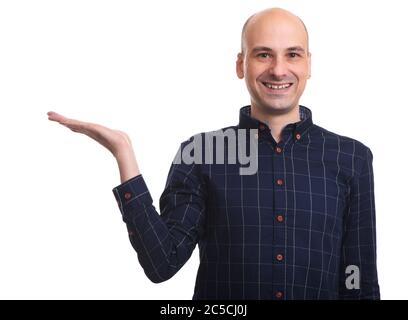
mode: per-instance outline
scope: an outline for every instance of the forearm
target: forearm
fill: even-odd
[[[191,255],[195,245],[195,240],[190,241],[189,233],[185,230],[180,230],[180,226],[176,223],[164,219],[159,215],[154,206],[151,205],[142,212],[132,214],[130,210],[125,210],[124,222],[126,222],[129,234],[129,238],[132,246],[138,254],[139,261],[149,279],[156,284],[170,279],[181,268]]]
[[[176,185],[182,191],[186,190],[187,186],[181,186],[181,182],[187,183],[192,179],[177,179],[170,187],[166,189],[161,199],[162,205],[162,216],[158,213],[153,205],[153,201],[142,176],[142,174],[114,188],[113,191],[122,214],[123,219],[127,226],[131,243],[138,254],[139,261],[150,280],[154,282],[161,282],[170,278],[181,268],[191,255],[197,241],[199,227],[203,211],[201,200],[194,194],[184,196],[184,191],[177,197],[173,192]]]

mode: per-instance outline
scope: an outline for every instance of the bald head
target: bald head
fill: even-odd
[[[309,42],[307,29],[305,25],[301,19],[297,16],[286,10],[279,8],[271,8],[259,12],[254,14],[248,18],[244,25],[242,30],[241,41],[241,51],[244,55],[248,40],[252,33],[257,32],[263,27],[261,26],[269,27],[271,23],[276,24],[288,25],[295,30],[305,37],[306,46],[307,52],[309,48]]]

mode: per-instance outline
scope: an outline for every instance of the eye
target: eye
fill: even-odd
[[[270,54],[265,52],[266,53],[260,53],[256,56],[262,58],[267,58],[271,56]]]
[[[294,52],[290,52],[289,55],[290,59],[291,58],[301,57],[300,56],[298,53]]]

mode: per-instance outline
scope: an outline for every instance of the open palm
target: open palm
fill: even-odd
[[[128,135],[124,132],[117,130],[111,129],[101,125],[93,123],[85,122],[73,119],[68,118],[55,112],[51,111],[47,113],[49,120],[57,122],[67,127],[73,131],[84,134],[88,136],[96,141],[108,149],[116,157],[119,151],[120,150],[131,146],[131,141]]]

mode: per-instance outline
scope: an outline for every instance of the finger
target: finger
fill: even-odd
[[[47,113],[49,120],[57,122],[67,127],[73,131],[78,132],[82,132],[85,128],[87,124],[87,123],[77,120],[68,118],[62,115],[52,111],[51,111]]]
[[[68,118],[65,117],[55,112],[51,111],[47,113],[48,117],[49,120],[59,122],[63,122],[67,120]]]

